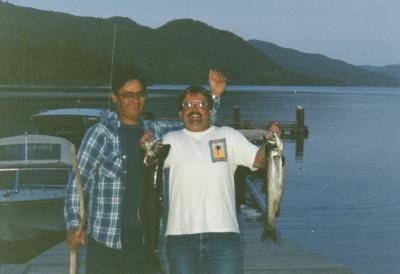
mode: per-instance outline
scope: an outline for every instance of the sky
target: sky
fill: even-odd
[[[247,40],[256,39],[274,43],[282,47],[291,48],[304,52],[322,54],[334,59],[338,59],[354,65],[371,65],[380,66],[392,64],[400,64],[400,0],[213,0],[80,0],[6,0],[16,5],[63,12],[83,16],[90,16],[106,18],[114,16],[122,16],[130,18],[139,24],[153,28],[157,28],[174,19],[189,18],[202,21],[213,27],[229,31]]]

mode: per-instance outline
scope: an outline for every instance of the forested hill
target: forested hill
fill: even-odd
[[[364,66],[358,66],[361,68],[368,71],[374,72],[381,73],[391,76],[400,80],[400,64],[393,64],[395,65],[377,66],[366,65]]]
[[[343,61],[334,59],[318,54],[313,54],[301,52],[297,50],[288,48],[284,48],[269,42],[255,40],[251,40],[247,42],[250,44],[283,67],[293,72],[301,73],[311,76],[309,77],[332,78],[342,81],[345,85],[354,86],[400,86],[400,79],[397,79],[391,75],[384,74],[385,71],[376,69],[374,72],[361,67],[349,64]]]
[[[172,21],[157,29],[141,26],[129,18],[116,17],[105,19],[89,17],[79,17],[63,13],[20,7],[8,3],[0,2],[0,84],[72,84],[107,85],[109,81],[114,26],[117,25],[115,61],[115,74],[134,71],[144,74],[150,83],[164,84],[197,83],[206,84],[208,67],[216,67],[226,74],[230,84],[317,85],[327,85],[342,84],[339,80],[321,79],[287,71],[267,56],[254,48],[241,38],[229,32],[216,29],[201,22],[187,19]]]

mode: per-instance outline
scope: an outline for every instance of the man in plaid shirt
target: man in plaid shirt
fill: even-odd
[[[143,160],[143,151],[140,144],[153,136],[159,138],[168,131],[184,127],[182,123],[169,121],[161,122],[141,120],[141,115],[146,99],[146,93],[144,81],[136,77],[114,78],[112,100],[116,104],[117,112],[105,112],[100,122],[90,128],[85,135],[78,153],[78,164],[88,213],[86,234],[78,231],[80,221],[79,198],[75,176],[67,186],[64,212],[68,233],[67,242],[70,248],[76,248],[88,241],[87,249],[86,266],[88,274],[97,274],[150,273],[149,259],[146,255],[146,246],[143,242],[143,225],[139,215],[139,203],[140,179]],[[224,76],[212,68],[209,73],[209,82],[214,101],[213,113],[214,119],[220,102],[219,98],[225,87],[226,82]]]

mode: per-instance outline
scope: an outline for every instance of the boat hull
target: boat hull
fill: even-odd
[[[64,197],[59,197],[59,198],[39,200],[30,201],[8,202],[4,202],[0,203],[0,240],[12,241],[35,238],[46,234],[50,232],[59,231],[65,231],[65,224],[63,214]]]

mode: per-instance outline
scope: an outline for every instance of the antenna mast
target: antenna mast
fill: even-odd
[[[113,74],[114,60],[115,51],[116,37],[117,27],[115,23],[114,27],[114,31],[113,44],[112,52],[111,65],[110,72],[109,89],[109,94],[108,105],[108,109],[110,109],[111,103],[112,85]]]

